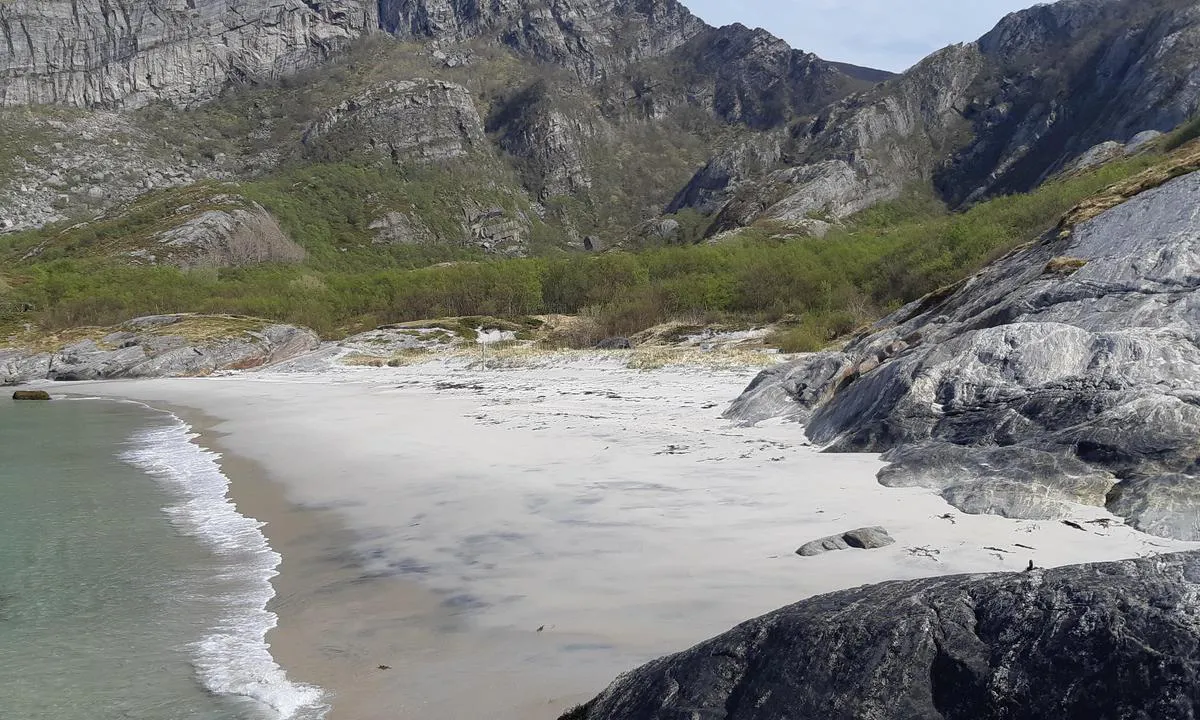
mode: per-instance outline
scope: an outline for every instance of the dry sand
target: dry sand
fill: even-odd
[[[873,478],[881,463],[874,455],[823,455],[804,445],[798,426],[735,427],[719,415],[756,372],[668,368],[640,373],[601,362],[576,361],[564,366],[499,370],[431,363],[407,368],[342,370],[310,375],[268,375],[90,384],[77,390],[202,412],[205,443],[228,453],[225,461],[239,506],[270,523],[267,534],[284,559],[275,606],[282,623],[270,641],[288,672],[334,692],[334,719],[547,720],[599,690],[615,675],[657,655],[681,649],[743,620],[814,594],[890,579],[980,571],[1021,571],[1031,559],[1041,567],[1130,557],[1193,547],[1090,521],[1115,519],[1100,509],[1081,506],[1073,517],[1086,531],[1061,524],[962,515],[929,490],[883,488]],[[868,525],[884,525],[898,541],[893,547],[800,559],[793,551],[808,540]]]

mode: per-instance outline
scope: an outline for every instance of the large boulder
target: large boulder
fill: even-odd
[[[1061,517],[1074,502],[1109,507],[1143,530],[1181,539],[1200,540],[1200,252],[1200,173],[1189,173],[1148,190],[1169,175],[1196,168],[1194,157],[1166,169],[1153,171],[1073,211],[1060,228],[989,266],[975,277],[904,308],[840,352],[815,355],[764,373],[729,410],[729,417],[748,422],[781,415],[805,422],[808,437],[834,451],[883,452],[893,464],[880,475],[885,484],[933,486],[963,511],[1029,518]]]
[[[153,252],[159,260],[187,269],[198,267],[225,267],[269,263],[299,263],[305,259],[307,252],[284,233],[273,216],[258,203],[219,194],[209,202],[237,203],[229,207],[217,207],[192,214],[173,228],[157,234]]]
[[[48,392],[40,390],[29,390],[25,391],[15,391],[11,398],[16,401],[48,401],[52,399]]]
[[[782,718],[834,720],[978,720],[982,718],[1057,720],[1064,718],[1191,720],[1200,714],[1200,622],[1200,553],[1188,553],[1147,559],[1013,574],[951,577],[881,584],[817,597],[758,618],[684,652],[652,662],[619,678],[595,700],[564,715],[564,720],[675,720],[681,718],[720,718],[724,720],[778,720]]]
[[[811,557],[834,551],[853,549],[876,549],[892,545],[896,542],[883,527],[870,527],[859,529],[809,542],[798,549],[795,554],[805,557]]]

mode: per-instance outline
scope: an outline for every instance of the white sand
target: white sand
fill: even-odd
[[[428,646],[397,660],[388,717],[441,719],[491,717],[553,717],[568,701],[583,698],[641,661],[691,645],[748,618],[811,595],[883,580],[980,571],[1021,571],[1031,559],[1041,567],[1132,557],[1195,547],[1142,534],[1125,527],[1086,524],[1111,515],[1085,506],[1072,519],[1085,524],[1086,533],[1057,522],[1030,522],[961,514],[929,490],[883,488],[873,478],[881,464],[875,456],[820,454],[805,446],[798,425],[739,428],[719,417],[756,371],[625,370],[603,362],[575,362],[565,366],[509,370],[471,370],[439,363],[393,369],[345,370],[315,375],[116,382],[75,386],[73,390],[195,408],[217,419],[225,448],[264,466],[298,505],[335,510],[360,537],[357,548],[369,573],[415,580],[439,594],[448,618]],[[793,551],[808,540],[872,524],[886,527],[898,542],[890,548],[800,558]],[[354,644],[354,638],[330,638],[330,644]]]

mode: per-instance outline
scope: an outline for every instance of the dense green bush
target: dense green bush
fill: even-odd
[[[787,349],[816,350],[884,312],[958,280],[1017,245],[1035,239],[1075,203],[1153,162],[1142,158],[1105,166],[1088,174],[1046,184],[1033,194],[998,198],[958,214],[948,214],[928,197],[913,196],[873,209],[821,239],[781,239],[768,227],[747,230],[741,237],[713,245],[663,247],[638,253],[564,254],[543,258],[447,262],[422,268],[444,251],[414,249],[385,263],[355,256],[352,247],[329,258],[313,257],[303,266],[265,266],[187,271],[166,267],[129,267],[101,259],[65,258],[16,266],[8,275],[7,305],[31,309],[23,318],[53,328],[90,324],[110,324],[141,314],[183,311],[239,313],[306,325],[329,337],[384,323],[463,315],[512,316],[546,313],[587,313],[603,335],[627,335],[673,317],[738,317],[759,320],[796,319],[775,341]],[[273,185],[263,185],[250,196],[267,205],[309,247],[337,248],[347,235],[360,232],[363,218],[355,214],[355,169],[335,167],[296,199]],[[345,207],[342,221],[329,222],[331,207]],[[316,202],[329,206],[313,216]]]

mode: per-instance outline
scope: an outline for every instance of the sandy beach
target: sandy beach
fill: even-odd
[[[1081,506],[1071,519],[1082,526],[963,515],[929,490],[884,488],[874,480],[881,463],[876,456],[822,454],[805,445],[801,427],[784,424],[740,428],[719,416],[757,371],[686,368],[631,371],[610,360],[576,361],[497,370],[442,362],[405,367],[70,385],[70,392],[133,399],[176,412],[203,433],[200,442],[221,453],[240,510],[268,522],[267,537],[284,558],[273,605],[281,625],[269,638],[278,661],[297,679],[324,687],[333,694],[333,718],[548,719],[597,692],[616,675],[658,655],[685,648],[748,618],[812,595],[883,580],[969,572],[1020,571],[1032,560],[1041,567],[1141,556],[1191,547],[1135,532],[1101,509]],[[885,527],[897,541],[892,547],[800,558],[795,548],[816,538],[874,524]]]

